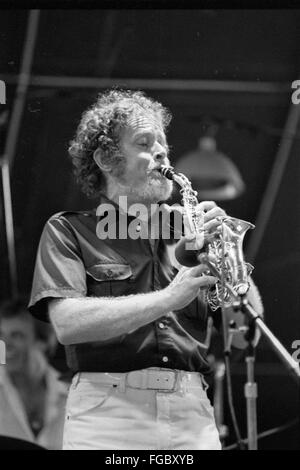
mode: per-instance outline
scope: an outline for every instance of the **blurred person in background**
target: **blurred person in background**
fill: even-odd
[[[6,347],[6,364],[0,367],[0,435],[19,439],[37,444],[48,449],[61,449],[65,404],[67,393],[67,385],[59,380],[59,373],[49,364],[48,359],[55,351],[57,343],[52,327],[33,318],[27,310],[24,298],[16,300],[6,300],[0,304],[0,337]]]

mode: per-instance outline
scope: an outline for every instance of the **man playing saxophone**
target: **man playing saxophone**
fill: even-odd
[[[170,260],[168,246],[172,241],[159,236],[152,238],[150,229],[148,238],[130,236],[101,239],[97,227],[101,207],[112,207],[117,215],[126,214],[127,226],[134,224],[136,234],[151,225],[151,217],[136,217],[131,210],[135,204],[142,204],[151,214],[151,205],[160,203],[169,208],[164,202],[171,196],[173,184],[158,171],[162,165],[169,165],[166,130],[171,118],[170,113],[159,103],[139,92],[112,90],[99,95],[95,104],[84,113],[69,151],[78,181],[87,195],[97,200],[97,210],[82,212],[62,212],[51,217],[44,228],[37,256],[30,305],[31,312],[39,318],[50,319],[60,342],[65,346],[68,365],[73,373],[66,411],[64,437],[64,449],[169,449],[221,449],[212,407],[207,397],[205,376],[210,370],[205,357],[206,347],[207,306],[201,294],[216,282],[216,278],[206,273],[207,267],[200,264],[191,268],[183,267],[177,272]],[[204,228],[207,233],[216,231],[225,212],[213,202],[200,202],[204,215]],[[112,219],[115,226],[125,219]],[[126,207],[122,204],[126,196]]]

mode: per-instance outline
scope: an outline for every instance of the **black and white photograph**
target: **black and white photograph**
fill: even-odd
[[[222,8],[206,5],[180,8],[142,2],[133,6],[121,2],[111,6],[30,6],[26,8],[0,7],[0,20],[0,450],[101,450],[102,464],[142,468],[147,465],[200,464],[200,450],[300,450],[300,8]]]

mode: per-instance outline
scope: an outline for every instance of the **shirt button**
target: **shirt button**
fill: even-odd
[[[163,356],[162,361],[166,363],[167,361],[168,363],[169,358],[167,356]]]
[[[159,321],[158,325],[160,329],[164,329],[165,327],[164,323],[160,322]]]

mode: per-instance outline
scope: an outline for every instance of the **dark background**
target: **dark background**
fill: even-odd
[[[95,206],[95,202],[87,200],[74,183],[67,154],[68,143],[74,133],[82,111],[93,102],[100,88],[87,86],[86,82],[76,87],[70,87],[69,77],[108,78],[112,83],[128,87],[127,79],[159,79],[156,90],[150,85],[144,89],[149,95],[162,101],[174,114],[168,137],[174,163],[184,153],[194,149],[204,131],[203,116],[213,117],[219,124],[217,139],[219,149],[229,156],[239,169],[246,184],[246,192],[236,200],[220,203],[229,214],[254,223],[281,143],[281,135],[291,106],[292,82],[300,78],[299,30],[300,10],[131,10],[41,10],[32,71],[33,76],[48,76],[65,77],[59,86],[48,84],[29,87],[11,175],[18,273],[20,292],[29,293],[38,241],[44,224],[53,213],[67,209],[79,210]],[[300,197],[299,192],[300,170],[299,160],[300,130],[299,125],[296,137],[290,136],[292,147],[271,215],[255,260],[254,278],[259,287],[263,299],[267,324],[288,350],[292,354],[292,342],[300,337],[300,226],[299,221]],[[258,425],[260,431],[282,424],[300,415],[298,389],[289,375],[265,342],[261,341],[257,354],[257,380],[259,388]],[[0,76],[7,84],[7,110],[11,110],[15,92],[16,75],[19,71],[28,15],[28,10],[1,10],[0,15]],[[192,90],[166,89],[163,84],[167,79],[250,82],[259,84],[273,82],[280,86],[271,91],[261,92]],[[240,357],[233,370],[234,393],[239,420],[245,433],[245,408],[242,388],[245,376],[244,360]],[[299,435],[295,427],[278,435],[261,440],[260,449],[299,449]],[[0,215],[1,233],[1,268],[0,279],[1,299],[10,296],[7,254],[4,232],[3,207]],[[59,351],[54,365],[65,371],[63,354]],[[0,145],[2,150],[6,129],[2,127]],[[245,252],[252,235],[248,234],[245,241]]]

